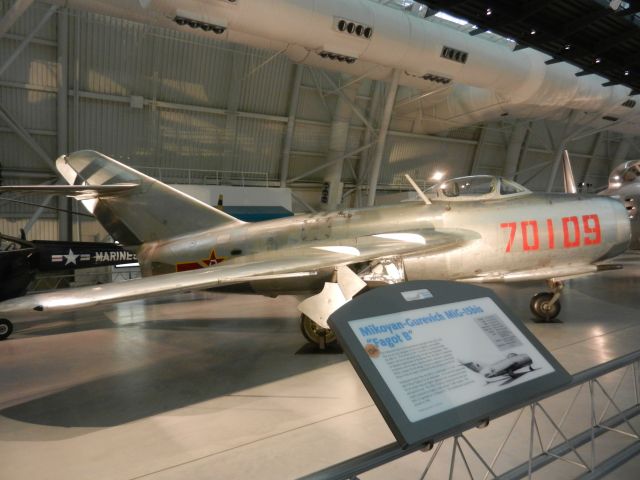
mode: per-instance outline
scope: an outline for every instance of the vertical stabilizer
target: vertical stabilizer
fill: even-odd
[[[577,188],[573,173],[569,156],[568,151],[565,149],[563,152],[563,163],[564,183],[565,193],[569,193],[573,194],[577,193]]]
[[[74,195],[96,218],[113,238],[124,245],[137,245],[145,242],[162,240],[224,225],[245,223],[233,217],[140,172],[98,152],[87,150],[59,157],[56,162],[56,168],[70,185],[86,185],[90,186],[128,184],[137,184],[138,186],[123,192],[111,193],[97,189],[96,194]]]

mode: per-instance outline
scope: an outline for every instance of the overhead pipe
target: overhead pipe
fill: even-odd
[[[374,79],[388,78],[392,70],[400,71],[399,84],[420,88],[426,91],[440,89],[445,81],[455,86],[450,97],[435,108],[432,114],[447,121],[433,128],[445,129],[493,119],[505,113],[515,118],[529,118],[566,108],[597,112],[620,108],[619,115],[635,114],[635,108],[620,107],[630,93],[630,89],[620,85],[602,87],[604,79],[596,75],[576,77],[578,68],[565,63],[546,65],[549,56],[528,48],[514,52],[508,47],[449,27],[370,0],[274,0],[267,2],[260,0],[141,0],[134,2],[127,0],[98,1],[94,0],[55,0],[68,6],[205,36],[260,48],[285,51],[292,61]],[[370,29],[369,37],[340,29],[341,21],[361,26],[360,32]],[[217,31],[197,27],[201,25],[218,26]],[[191,19],[191,23],[177,23],[176,18]]]

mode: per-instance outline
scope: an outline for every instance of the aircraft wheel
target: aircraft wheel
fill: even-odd
[[[327,346],[335,344],[337,342],[337,338],[335,334],[332,330],[323,328],[304,314],[302,314],[300,324],[302,333],[307,340],[323,349]]]
[[[532,297],[530,304],[530,308],[533,314],[540,320],[547,322],[557,317],[560,312],[561,308],[559,300],[552,304],[550,302],[554,294],[550,292],[541,292]]]
[[[0,340],[4,340],[10,336],[13,330],[13,325],[9,320],[5,319],[0,319]]]

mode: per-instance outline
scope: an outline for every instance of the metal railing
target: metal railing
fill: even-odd
[[[158,180],[170,183],[202,185],[222,185],[251,186],[259,186],[270,187],[270,181],[268,172],[237,171],[225,170],[189,169],[165,167],[147,166],[135,166],[134,168]]]
[[[528,405],[516,405],[502,414],[516,413],[505,436],[492,455],[487,453],[487,442],[479,438],[491,431],[491,425],[481,431],[461,431],[446,438],[436,438],[430,444],[403,449],[396,443],[390,444],[306,476],[300,480],[357,480],[359,475],[406,456],[420,451],[427,452],[426,464],[418,478],[423,480],[432,472],[436,462],[440,461],[440,476],[433,478],[441,478],[443,465],[447,465],[448,478],[495,479],[513,480],[532,477],[533,473],[559,460],[573,465],[576,469],[577,477],[583,479],[601,478],[640,452],[640,435],[630,420],[640,414],[640,403],[638,383],[638,368],[640,364],[640,350],[573,375],[570,383],[552,392],[530,400]],[[616,453],[599,461],[596,439],[606,434],[613,434],[631,441]],[[500,471],[497,467],[498,463],[513,463],[513,451],[509,451],[509,459],[505,459],[505,448],[517,433],[528,438],[528,445],[519,444],[520,448],[528,447],[521,464]],[[589,428],[572,435],[567,432],[568,418],[580,414]],[[564,400],[567,395],[570,399],[559,418],[553,416],[543,402]],[[631,384],[625,391],[629,405],[623,406],[618,396],[625,381]],[[606,387],[605,377],[619,375],[612,389]],[[543,442],[543,420],[547,426],[548,440]],[[602,408],[598,412],[598,402]]]

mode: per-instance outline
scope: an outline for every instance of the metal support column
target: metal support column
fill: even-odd
[[[331,161],[344,155],[347,146],[350,123],[353,112],[353,107],[359,87],[359,83],[352,83],[347,87],[342,90],[338,98],[331,126],[329,142],[329,150],[327,154],[327,161]],[[328,190],[322,199],[324,209],[331,210],[336,209],[342,200],[342,192],[343,188],[342,177],[344,160],[333,162],[325,171],[324,181],[328,186]],[[342,76],[343,83],[348,82],[349,77],[345,75]]]
[[[487,131],[486,124],[480,126],[480,131],[478,140],[474,150],[473,156],[471,164],[469,171],[469,175],[475,175],[479,169],[480,157],[481,149],[484,144],[486,139]]]
[[[79,107],[80,75],[80,30],[81,20],[79,16],[76,16],[74,22],[74,48],[73,83],[73,134],[72,149],[75,151],[79,149],[79,127],[80,123],[79,118]]]
[[[368,206],[373,206],[375,202],[375,197],[386,140],[388,130],[395,101],[400,73],[397,69],[393,71],[392,78],[387,95],[384,108],[375,152],[371,166],[369,181]]]
[[[581,112],[574,110],[569,115],[562,135],[562,139],[556,147],[554,151],[554,157],[552,167],[547,185],[546,192],[551,192],[553,188],[558,171],[562,162],[563,151],[567,148],[567,144],[571,141],[570,135],[568,135],[569,130],[574,124]]]
[[[230,88],[228,93],[226,125],[224,141],[223,168],[229,171],[233,170],[233,166],[236,159],[236,146],[235,146],[238,130],[238,110],[243,82],[242,80],[245,72],[244,65],[244,60],[238,52],[242,47],[236,45],[233,50],[234,51],[231,72]]]
[[[69,60],[68,50],[69,46],[68,41],[68,13],[66,9],[58,11],[57,22],[57,137],[57,154],[62,155],[68,153],[68,58]],[[72,199],[60,196],[58,199],[58,237],[61,240],[69,241],[73,239],[73,223],[70,212],[73,208]]]
[[[363,206],[364,202],[363,195],[362,196],[368,167],[371,156],[370,150],[366,150],[361,153],[358,165],[356,182],[357,188],[356,197],[357,207]],[[378,81],[373,81],[373,91],[370,103],[367,117],[370,125],[374,126],[374,121],[378,110],[382,92],[383,83]],[[363,145],[371,144],[374,133],[372,129],[364,129]]]
[[[603,137],[605,136],[604,132],[598,132],[595,136],[593,145],[592,146],[591,153],[588,158],[587,164],[585,168],[581,183],[586,183],[595,155]]]
[[[290,154],[295,126],[295,121],[299,99],[300,88],[304,69],[304,64],[296,64],[295,67],[293,82],[293,86],[289,102],[289,108],[286,134],[284,142],[280,166],[280,187],[286,187],[286,185],[289,169]]]
[[[513,179],[515,173],[518,167],[518,162],[520,158],[524,140],[528,129],[528,122],[520,120],[517,120],[515,124],[508,144],[503,172],[503,176],[508,179]]]
[[[620,143],[619,143],[614,155],[609,166],[609,171],[611,171],[617,166],[621,163],[624,162],[629,152],[631,145],[630,141],[627,137],[623,136]]]
[[[566,148],[566,144],[565,140],[562,140],[556,149],[554,153],[551,172],[547,185],[546,192],[551,192],[554,184],[557,173],[563,157],[563,153]]]

